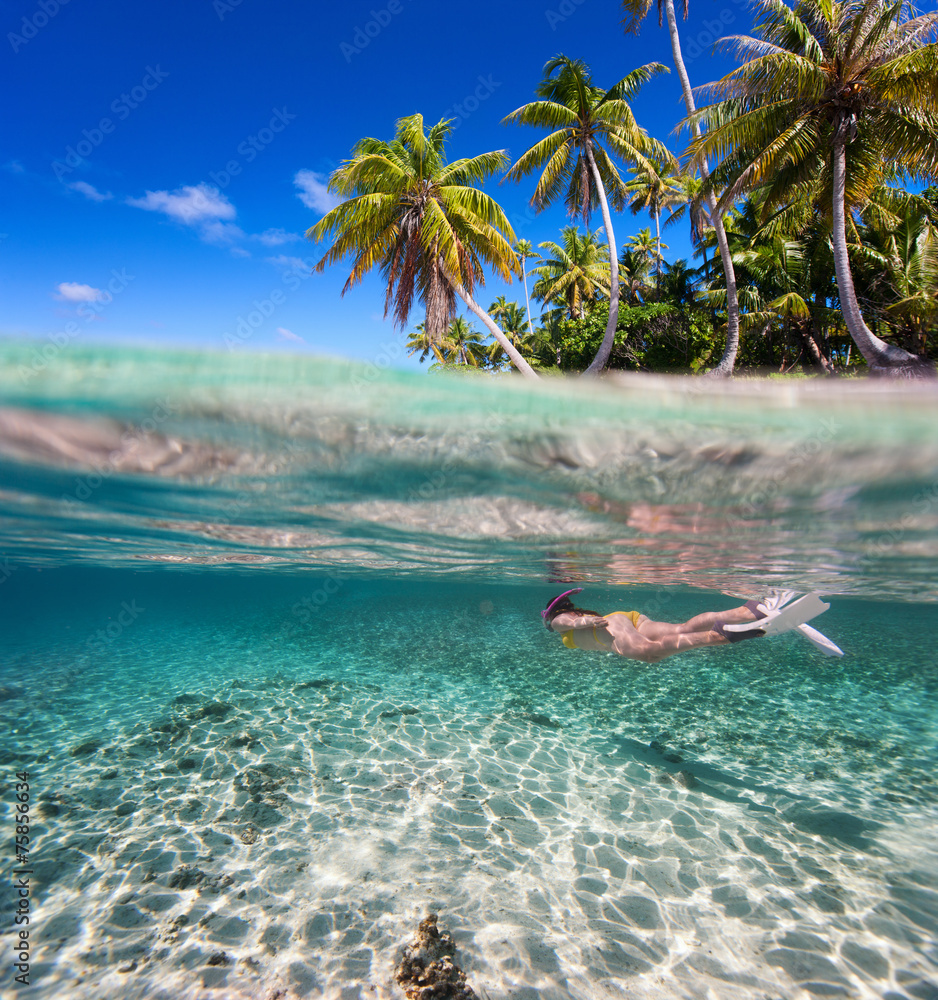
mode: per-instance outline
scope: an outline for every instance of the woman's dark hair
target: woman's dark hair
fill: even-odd
[[[584,609],[574,605],[570,599],[565,597],[556,604],[549,612],[545,621],[546,626],[550,628],[551,623],[555,617],[562,613],[571,612],[582,615],[591,615],[600,617],[599,613],[595,611]],[[547,603],[546,607],[549,607],[551,602]]]

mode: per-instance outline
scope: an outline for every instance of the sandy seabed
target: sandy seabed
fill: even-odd
[[[44,749],[29,766],[39,806],[35,814],[32,998],[149,998],[400,997],[392,971],[419,920],[433,910],[453,933],[469,983],[482,995],[527,1000],[615,998],[934,998],[938,906],[927,873],[936,869],[933,817],[924,812],[900,826],[865,821],[825,798],[824,780],[777,786],[767,770],[715,764],[704,727],[692,741],[665,733],[647,743],[606,731],[597,736],[586,717],[547,715],[520,699],[473,706],[446,689],[420,703],[409,686],[322,675],[298,681],[276,676],[171,692],[158,713],[152,695],[132,722],[88,717],[91,694],[72,696],[69,726],[63,729],[63,708],[35,711],[27,728],[14,732],[6,763],[18,762],[17,739]]]

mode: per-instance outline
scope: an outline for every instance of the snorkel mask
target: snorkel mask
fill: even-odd
[[[569,595],[581,592],[585,588],[574,588],[563,593],[558,596],[548,605],[546,609],[540,612],[541,616],[544,621],[546,628],[551,629],[549,617],[551,611],[561,600]]]

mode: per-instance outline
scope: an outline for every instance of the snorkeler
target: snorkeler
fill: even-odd
[[[739,607],[725,611],[702,613],[681,624],[654,621],[637,611],[617,611],[604,615],[574,606],[569,595],[581,592],[583,588],[575,588],[551,600],[541,615],[548,629],[560,633],[567,648],[609,652],[648,663],[654,663],[680,652],[706,646],[722,645],[796,629],[827,655],[844,655],[837,646],[806,623],[830,607],[815,594],[809,594],[793,602],[794,592],[780,591],[760,601],[751,600]]]

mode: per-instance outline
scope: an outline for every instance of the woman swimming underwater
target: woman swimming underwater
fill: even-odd
[[[578,593],[584,588],[575,588],[552,599],[541,614],[547,628],[562,635],[563,642],[568,648],[609,652],[648,663],[654,663],[680,652],[705,646],[721,645],[796,629],[828,655],[843,655],[839,648],[805,623],[829,607],[813,593],[789,603],[796,594],[790,591],[779,592],[760,601],[751,600],[739,607],[719,612],[706,612],[679,624],[655,621],[636,611],[616,611],[604,615],[574,606],[568,595]]]

